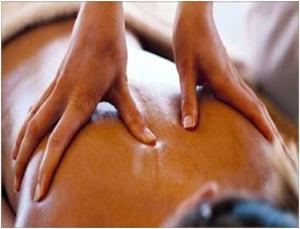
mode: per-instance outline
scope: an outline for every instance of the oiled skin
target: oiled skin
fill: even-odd
[[[159,139],[155,146],[144,145],[131,136],[118,117],[117,111],[108,104],[100,104],[92,119],[72,141],[61,162],[52,183],[48,194],[44,200],[38,203],[33,201],[37,170],[45,145],[45,140],[38,148],[27,168],[20,193],[13,193],[13,162],[10,156],[17,133],[25,118],[28,109],[40,95],[55,75],[68,44],[73,21],[66,21],[40,27],[20,36],[5,46],[2,55],[2,177],[10,202],[17,214],[15,226],[159,226],[175,207],[208,180],[213,180],[219,183],[221,192],[228,189],[243,189],[259,195],[267,186],[271,177],[266,156],[271,146],[247,119],[227,105],[217,100],[208,92],[199,91],[199,124],[195,131],[187,131],[181,127],[179,117],[180,107],[178,78],[174,64],[161,58],[137,49],[129,48],[128,77],[133,93],[151,129]]]

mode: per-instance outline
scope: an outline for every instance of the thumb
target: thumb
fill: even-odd
[[[112,103],[116,106],[125,125],[128,129],[131,134],[137,139],[146,144],[153,144],[157,141],[156,137],[147,125],[146,121],[144,119],[143,115],[139,110],[136,105],[134,100],[131,95],[127,86],[123,87],[116,94],[115,92],[112,101]]]

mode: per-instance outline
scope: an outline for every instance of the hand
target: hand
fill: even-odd
[[[196,84],[210,87],[216,96],[220,99],[231,105],[238,110],[256,126],[266,138],[270,141],[274,140],[275,135],[279,135],[274,124],[271,119],[265,106],[257,97],[253,91],[243,82],[227,54],[217,33],[212,16],[212,4],[207,2],[186,2],[180,3],[177,14],[173,36],[173,48],[176,64],[180,78],[182,100],[181,103],[181,118],[183,127],[187,129],[192,129],[197,125],[198,119],[198,111],[196,93]]]
[[[142,115],[137,108],[130,94],[126,78],[126,71],[127,55],[122,7],[120,3],[87,3],[82,6],[74,27],[69,48],[57,76],[31,111],[18,136],[16,145],[12,156],[16,161],[15,168],[14,189],[19,190],[24,172],[32,153],[44,136],[56,125],[48,140],[45,153],[39,168],[36,189],[34,199],[39,200],[46,195],[52,178],[65,149],[75,134],[89,119],[100,100],[108,101],[115,105],[119,112],[121,117],[131,133],[138,139],[145,143],[154,143],[156,139],[152,132],[148,129]]]

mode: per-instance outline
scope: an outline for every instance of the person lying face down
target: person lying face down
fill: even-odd
[[[73,30],[69,47],[56,76],[30,111],[19,132],[11,157],[16,160],[14,182],[14,190],[19,191],[26,167],[35,149],[41,141],[50,131],[55,126],[49,138],[44,156],[39,169],[35,191],[35,200],[39,201],[46,196],[56,169],[67,147],[76,133],[86,124],[95,110],[99,101],[107,101],[113,104],[118,110],[123,122],[134,137],[145,144],[154,144],[158,137],[151,131],[131,95],[126,79],[127,52],[124,33],[125,29],[121,2],[116,3],[84,3],[80,11]],[[270,142],[282,140],[263,103],[259,100],[251,89],[242,81],[233,65],[228,57],[215,28],[212,17],[212,4],[208,2],[201,3],[183,3],[179,5],[173,36],[173,45],[175,61],[179,73],[181,94],[179,123],[186,129],[194,129],[198,122],[198,111],[196,87],[197,83],[210,88],[216,97],[231,105],[252,122]]]
[[[276,176],[271,185],[271,195],[267,198],[255,198],[250,194],[232,191],[217,197],[217,191],[218,187],[216,183],[210,182],[202,186],[199,191],[195,193],[181,204],[177,208],[176,212],[164,222],[163,227],[298,227],[299,200],[298,181],[298,168],[295,169],[289,162],[284,160],[279,154],[276,155],[276,147],[274,154],[270,160],[274,163],[273,168],[275,171]]]
[[[297,227],[298,225],[298,216],[297,218],[298,211],[292,211],[289,209],[283,209],[265,200],[247,198],[239,197],[239,193],[232,193],[232,196],[224,197],[221,199],[217,199],[200,203],[195,207],[189,211],[175,219],[171,219],[175,221],[162,225],[165,227]],[[298,201],[296,198],[294,201]]]
[[[47,137],[39,144],[27,166],[19,192],[13,192],[13,183],[15,162],[10,155],[19,130],[27,115],[27,110],[42,93],[52,80],[68,46],[69,37],[74,21],[65,21],[37,28],[13,40],[3,48],[2,97],[3,152],[2,163],[3,187],[7,193],[9,203],[16,214],[15,226],[136,226],[160,226],[180,203],[191,196],[208,181],[213,180],[218,184],[218,194],[227,190],[246,191],[257,197],[263,197],[269,194],[266,190],[272,180],[272,172],[268,156],[272,150],[272,146],[254,126],[251,122],[230,106],[215,98],[209,89],[198,88],[199,125],[192,131],[186,131],[180,124],[180,87],[175,65],[171,62],[142,50],[129,47],[128,68],[128,83],[132,96],[148,124],[158,137],[154,145],[143,144],[132,137],[124,126],[116,109],[107,103],[100,103],[89,121],[73,139],[59,164],[47,195],[40,203],[34,201],[38,170],[46,149]]]

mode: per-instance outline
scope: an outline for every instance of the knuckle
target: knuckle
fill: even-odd
[[[60,146],[63,142],[63,141],[62,137],[56,134],[54,134],[50,137],[49,142],[49,148],[56,148]]]
[[[90,109],[90,107],[91,107],[89,102],[87,101],[81,101],[77,99],[72,99],[71,102],[72,107],[83,117],[84,117],[89,113]]]
[[[33,118],[29,121],[28,126],[26,132],[27,135],[29,135],[29,137],[34,136],[37,134],[38,128],[37,123],[35,118]]]

